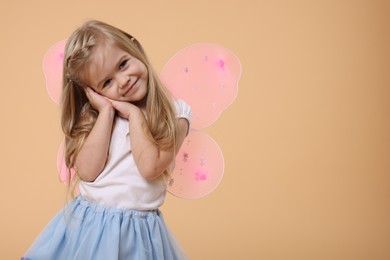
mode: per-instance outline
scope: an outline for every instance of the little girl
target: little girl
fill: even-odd
[[[138,260],[157,259],[188,259],[169,232],[158,208],[163,204],[166,192],[169,173],[174,167],[175,156],[190,128],[191,108],[181,100],[174,103],[153,70],[139,42],[126,32],[99,21],[88,21],[75,31],[68,40],[65,48],[64,59],[62,101],[62,128],[65,135],[65,159],[67,167],[75,170],[76,174],[69,186],[73,195],[76,182],[81,193],[67,205],[45,228],[22,259],[43,260],[63,260],[67,259],[96,260],[134,259]]]

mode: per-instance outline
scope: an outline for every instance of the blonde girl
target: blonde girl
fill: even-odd
[[[175,156],[190,128],[191,108],[182,100],[172,102],[171,98],[151,66],[140,43],[128,33],[105,23],[93,20],[85,23],[70,35],[65,48],[64,59],[62,103],[62,128],[65,135],[65,159],[67,167],[76,171],[76,176],[70,182],[70,195],[74,195],[74,187],[78,187],[80,194],[62,211],[50,222],[38,237],[22,259],[42,260],[47,259],[103,259],[183,259],[187,258],[167,228],[159,208],[163,204],[166,192],[169,173],[173,168]]]

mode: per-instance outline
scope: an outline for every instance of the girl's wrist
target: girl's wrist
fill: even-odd
[[[114,116],[115,112],[114,108],[111,106],[107,106],[103,107],[101,110],[100,108],[99,114],[106,114],[110,116]]]
[[[139,107],[135,106],[129,111],[129,113],[127,117],[128,120],[130,120],[130,118],[138,117],[140,116],[144,116],[143,112],[142,111]]]

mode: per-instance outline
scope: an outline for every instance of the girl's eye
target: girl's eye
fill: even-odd
[[[110,84],[112,80],[110,79],[106,80],[103,84],[103,88],[109,85],[110,85]]]
[[[125,67],[126,67],[126,66],[128,62],[128,60],[124,60],[124,61],[120,63],[119,68],[122,69]]]

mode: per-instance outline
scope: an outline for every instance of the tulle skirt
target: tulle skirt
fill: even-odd
[[[22,259],[23,260],[114,260],[118,259],[123,260],[131,259],[140,260],[180,260],[188,258],[182,250],[169,231],[164,221],[162,214],[159,210],[148,211],[144,211],[110,208],[95,204],[87,201],[80,196],[71,202],[53,218],[40,234]]]

